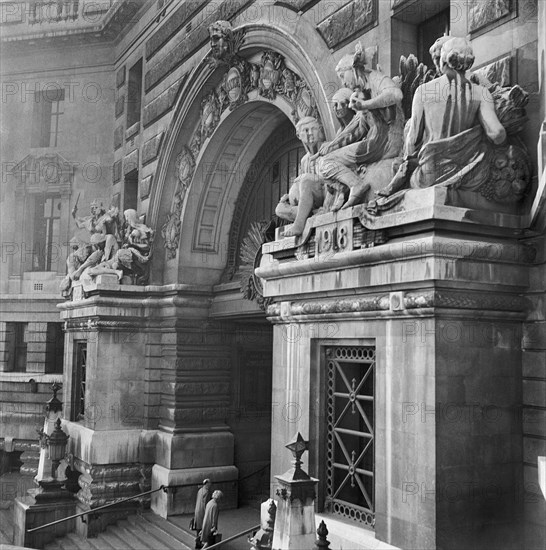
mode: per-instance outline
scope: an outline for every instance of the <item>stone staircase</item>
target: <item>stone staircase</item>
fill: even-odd
[[[165,550],[194,550],[194,539],[190,533],[157,516],[151,512],[146,513],[133,515],[110,526],[95,538],[83,539],[74,533],[69,534],[52,542],[45,546],[45,550]]]

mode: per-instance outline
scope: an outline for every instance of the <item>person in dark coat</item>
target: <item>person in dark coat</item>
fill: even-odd
[[[203,519],[205,515],[205,509],[207,504],[211,499],[212,495],[211,486],[212,485],[210,479],[204,479],[202,487],[198,491],[196,499],[196,503],[195,507],[193,523],[193,529],[198,532],[202,529],[203,523]]]
[[[218,531],[218,520],[219,512],[218,503],[223,496],[223,492],[217,490],[212,493],[212,499],[206,506],[202,529],[200,536],[201,540],[204,544],[202,548],[205,549],[215,543],[215,538]]]

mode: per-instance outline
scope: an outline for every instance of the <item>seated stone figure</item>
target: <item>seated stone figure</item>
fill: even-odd
[[[316,163],[314,157],[320,145],[324,141],[321,128],[317,120],[313,117],[303,117],[296,126],[296,132],[298,137],[302,142],[307,152],[301,160],[300,174],[294,181],[288,193],[282,196],[275,210],[276,215],[293,223],[292,227],[284,233],[284,236],[297,236],[302,234],[307,219],[313,210],[322,207],[325,201],[326,193],[324,182],[321,177],[316,174]]]
[[[105,250],[105,239],[99,235],[92,236],[92,242],[97,252],[102,251],[103,255],[100,261],[85,270],[81,277],[84,287],[93,279],[99,275],[111,274],[116,276],[120,282],[124,275],[131,277],[133,284],[146,284],[148,275],[147,265],[151,255],[151,246],[154,233],[152,229],[140,222],[137,212],[131,209],[124,211],[125,227],[122,245],[111,258],[106,258]]]
[[[483,139],[484,132],[490,142],[497,145],[505,142],[506,132],[496,114],[492,95],[486,88],[468,80],[465,75],[475,61],[470,43],[465,38],[452,38],[443,42],[440,58],[441,77],[432,80],[418,87],[413,98],[412,112],[405,144],[405,156],[398,172],[388,187],[378,193],[386,197],[407,186],[421,188],[439,184],[452,185],[456,187],[477,188],[483,183],[489,174],[488,151],[487,141]]]
[[[348,208],[364,201],[370,187],[369,183],[358,174],[359,168],[387,159],[392,159],[400,155],[403,139],[403,114],[401,108],[402,93],[399,87],[388,77],[379,71],[371,69],[370,63],[361,47],[357,47],[356,53],[352,56],[344,56],[336,68],[344,87],[357,90],[351,95],[349,107],[357,113],[348,124],[338,133],[334,139],[318,151],[318,175],[325,179],[342,183],[350,189],[349,198],[342,208]]]
[[[105,259],[107,260],[113,257],[118,248],[117,222],[118,214],[118,209],[112,206],[108,211],[99,200],[94,200],[91,204],[90,208],[91,216],[77,217],[77,202],[72,211],[72,215],[78,228],[85,228],[90,234],[90,236],[98,234],[104,236],[105,246]]]

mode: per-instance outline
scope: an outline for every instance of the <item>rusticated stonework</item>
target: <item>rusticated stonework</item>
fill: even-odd
[[[120,94],[117,99],[115,105],[115,117],[118,118],[123,114],[124,110],[125,100],[125,96],[124,94]]]
[[[376,23],[377,19],[377,0],[354,0],[341,8],[318,25],[318,30],[327,44],[329,48],[334,48],[357,33],[361,33]]]
[[[511,85],[511,56],[508,55],[489,64],[473,71],[476,74],[486,79],[492,83],[498,83],[501,87],[505,87]]]
[[[147,92],[165,77],[173,70],[180,65],[194,52],[208,41],[209,37],[208,27],[217,20],[229,20],[251,3],[251,0],[242,0],[238,1],[228,0],[221,3],[217,9],[209,13],[203,20],[198,27],[192,30],[180,33],[176,47],[171,49],[162,59],[153,64],[151,69],[145,74],[145,88]]]
[[[317,4],[319,0],[276,0],[275,3],[276,4],[298,12],[304,12],[311,8],[313,5]]]
[[[148,60],[160,50],[173,36],[179,29],[185,25],[196,12],[200,8],[204,7],[209,2],[201,0],[190,0],[184,2],[169,18],[151,37],[146,44],[146,59]]]
[[[139,150],[135,149],[125,156],[123,164],[123,172],[125,175],[134,170],[138,170],[139,164]]]
[[[122,161],[121,159],[114,162],[113,169],[113,182],[116,183],[120,181],[121,181],[122,173]]]
[[[187,73],[146,105],[143,110],[143,125],[145,128],[172,109],[177,95],[178,91],[185,81],[187,77]]]
[[[123,66],[117,71],[116,76],[116,84],[117,88],[120,88],[125,82],[126,74],[126,70],[125,66]]]
[[[142,154],[142,164],[145,165],[151,162],[157,158],[163,135],[163,132],[161,132],[155,136],[144,143]]]
[[[468,4],[468,18],[469,32],[474,32],[510,14],[513,8],[513,0],[471,0]]]
[[[117,127],[114,132],[114,149],[117,149],[121,147],[123,143],[124,133],[124,128],[122,124],[121,126]]]
[[[147,198],[150,194],[153,176],[149,175],[149,176],[145,177],[141,180],[140,187],[140,198],[143,199]]]

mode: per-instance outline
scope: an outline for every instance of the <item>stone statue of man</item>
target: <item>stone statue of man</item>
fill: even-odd
[[[442,76],[423,84],[417,88],[413,99],[412,112],[405,144],[405,161],[388,187],[377,194],[388,196],[408,185],[418,188],[441,184],[471,187],[480,185],[488,176],[488,164],[486,157],[488,145],[483,139],[484,132],[492,144],[499,145],[505,141],[507,133],[496,115],[493,97],[486,87],[471,82],[465,75],[475,60],[470,42],[463,38],[450,38],[443,41],[439,62]]]
[[[275,210],[276,215],[293,223],[292,227],[285,232],[283,236],[297,236],[302,234],[307,219],[313,210],[322,207],[325,199],[325,191],[323,179],[316,174],[316,154],[321,144],[324,140],[321,127],[316,118],[312,117],[304,117],[296,124],[296,132],[298,137],[302,142],[307,152],[301,160],[300,174],[294,181],[288,193],[282,196]]]

